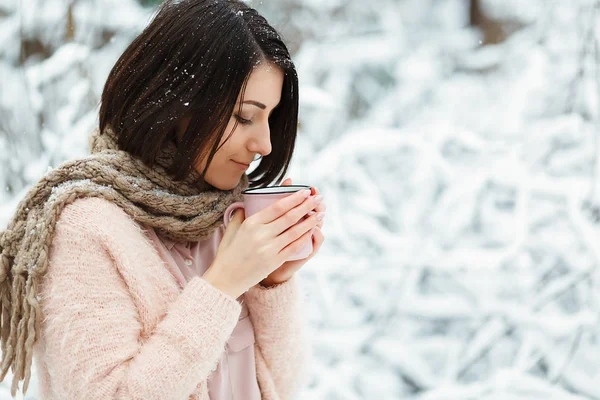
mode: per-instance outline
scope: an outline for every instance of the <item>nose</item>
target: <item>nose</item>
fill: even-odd
[[[268,122],[260,125],[252,136],[249,144],[248,145],[248,150],[255,153],[259,153],[263,157],[268,155],[272,150],[270,138],[270,128]]]

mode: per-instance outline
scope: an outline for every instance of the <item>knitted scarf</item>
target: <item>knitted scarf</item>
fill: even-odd
[[[35,184],[17,206],[16,212],[4,231],[0,231],[0,337],[2,356],[0,371],[0,382],[4,379],[10,367],[13,373],[11,392],[14,397],[18,388],[19,381],[23,380],[23,394],[27,391],[30,379],[33,348],[40,331],[40,307],[37,295],[38,284],[47,270],[49,248],[51,244],[55,224],[66,205],[81,197],[101,197],[115,203],[137,222],[151,226],[164,236],[176,241],[198,241],[209,237],[222,223],[224,211],[232,202],[241,200],[241,192],[248,187],[248,177],[244,173],[237,187],[229,191],[219,190],[206,183],[201,189],[196,182],[200,175],[194,170],[184,181],[175,182],[165,172],[175,154],[176,144],[171,141],[160,151],[156,166],[150,167],[127,152],[118,150],[117,135],[108,127],[102,133],[96,128],[89,137],[90,156],[66,162],[50,171]]]

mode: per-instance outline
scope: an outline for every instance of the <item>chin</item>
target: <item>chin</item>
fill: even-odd
[[[234,189],[239,183],[240,182],[240,178],[231,180],[219,179],[212,180],[207,177],[206,182],[213,186],[214,187],[220,190],[224,190],[225,191]]]

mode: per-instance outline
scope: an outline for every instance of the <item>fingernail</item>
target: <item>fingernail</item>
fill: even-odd
[[[320,212],[316,215],[316,219],[320,221],[323,220],[324,216],[325,216],[325,212]]]
[[[308,216],[311,216],[315,214],[315,211],[310,211],[309,213],[308,211]]]
[[[311,191],[308,189],[306,189],[302,191],[302,194],[304,198],[308,197],[310,195]]]
[[[322,195],[318,195],[314,197],[314,200],[316,204],[318,204],[323,200],[323,196]]]

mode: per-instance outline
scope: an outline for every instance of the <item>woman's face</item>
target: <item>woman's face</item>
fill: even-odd
[[[215,187],[222,190],[231,190],[237,186],[241,177],[254,159],[256,154],[266,157],[271,151],[269,116],[280,101],[284,77],[283,72],[279,67],[266,63],[262,63],[255,68],[249,77],[243,100],[239,96],[219,146],[223,145],[215,154],[205,175],[205,181]],[[202,173],[206,165],[206,156],[195,165],[196,172]],[[190,120],[186,120],[181,123],[178,129],[178,133],[181,138]],[[238,124],[235,131],[227,141],[224,140],[231,134],[237,119]],[[239,104],[242,100],[242,111],[238,113]],[[245,166],[237,163],[247,164]]]

